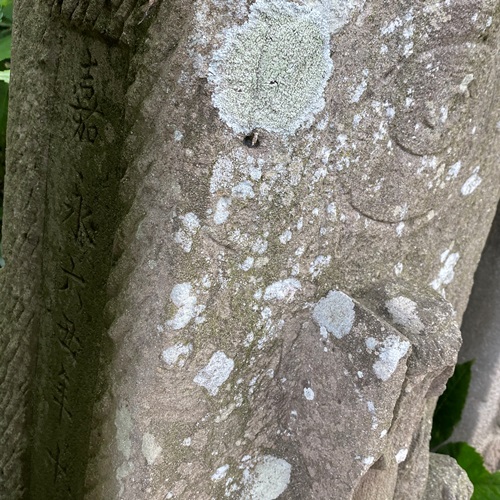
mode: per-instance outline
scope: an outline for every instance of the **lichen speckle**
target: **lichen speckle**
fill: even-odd
[[[174,286],[170,296],[171,300],[178,309],[176,313],[172,319],[166,322],[166,326],[176,330],[184,328],[188,323],[205,309],[205,306],[197,304],[197,297],[193,293],[191,283],[183,283]]]
[[[275,500],[286,490],[290,481],[292,466],[285,460],[269,455],[264,455],[255,468],[252,473],[246,479],[245,490],[241,499],[248,500]]]
[[[461,193],[463,196],[467,196],[473,193],[481,183],[482,181],[481,177],[478,175],[479,167],[476,167],[472,175],[466,180],[461,189]]]
[[[417,304],[410,299],[403,296],[400,296],[395,298],[391,299],[386,302],[386,308],[395,324],[399,325],[413,333],[422,333],[424,326],[418,315]]]
[[[229,208],[231,204],[231,198],[223,197],[218,200],[214,216],[214,220],[215,224],[219,225],[224,224],[227,220],[229,216]]]
[[[400,276],[404,268],[403,263],[399,262],[394,266],[393,270],[396,275],[396,276]]]
[[[142,441],[142,451],[144,458],[145,456],[146,461],[149,466],[154,465],[154,464],[161,453],[163,449],[157,443],[154,436],[149,433],[144,433]]]
[[[301,282],[294,278],[289,278],[291,279],[287,279],[273,283],[266,288],[264,294],[264,300],[285,300],[289,301],[293,300],[295,293],[301,289]]]
[[[213,481],[219,481],[222,479],[226,476],[229,469],[229,465],[225,464],[217,469],[211,477],[212,482]]]
[[[304,391],[304,396],[306,400],[311,401],[313,401],[315,397],[315,394],[313,389],[309,387],[305,387],[303,393]]]
[[[446,180],[448,181],[456,178],[458,175],[461,169],[462,165],[461,161],[459,161],[450,166],[446,175]]]
[[[357,103],[366,90],[367,88],[367,84],[366,80],[363,80],[353,91],[351,95],[350,102],[353,103]]]
[[[249,271],[254,265],[255,260],[254,258],[250,256],[251,257],[247,257],[243,263],[239,265],[239,268],[244,271]]]
[[[162,358],[165,363],[169,366],[173,366],[177,364],[179,367],[183,367],[185,363],[186,359],[192,351],[193,347],[192,344],[185,345],[181,343],[177,343],[177,344],[164,350],[162,353]]]
[[[284,245],[291,240],[292,236],[292,233],[289,229],[287,230],[279,236],[279,238],[280,242]]]
[[[263,129],[285,135],[293,134],[300,126],[307,122],[325,106],[323,94],[333,66],[330,56],[330,27],[325,16],[325,7],[320,3],[304,6],[282,0],[258,0],[251,6],[248,21],[242,25],[226,30],[222,47],[215,53],[209,69],[209,81],[214,87],[212,100],[221,117],[235,132],[248,134],[255,129]]]
[[[234,360],[226,356],[225,352],[217,351],[212,356],[207,365],[195,376],[194,381],[197,384],[205,388],[213,397],[217,394],[221,385],[228,379],[234,367]]]
[[[312,316],[314,321],[320,326],[322,335],[326,336],[327,332],[335,336],[336,338],[341,339],[351,331],[355,319],[354,302],[350,297],[341,291],[330,291],[327,296],[321,299],[314,308]]]
[[[255,197],[255,194],[253,190],[253,184],[249,181],[243,181],[237,185],[232,188],[232,193],[231,193],[233,197],[238,198],[245,200],[250,198],[251,199]]]
[[[397,463],[399,464],[405,461],[407,457],[408,453],[409,450],[407,448],[403,448],[398,451],[395,456],[396,462]]]
[[[330,265],[331,259],[331,255],[323,256],[325,255],[320,255],[309,265],[309,271],[313,278],[315,278],[320,275],[322,271]]]
[[[119,451],[123,454],[124,458],[128,460],[130,458],[132,445],[130,434],[132,430],[133,424],[132,418],[129,411],[126,407],[123,406],[118,409],[115,419],[116,435],[117,446]]]
[[[187,253],[191,251],[192,245],[192,239],[200,227],[200,223],[198,217],[193,213],[191,212],[179,217],[183,225],[183,226],[175,235],[175,241],[180,244],[183,249]]]
[[[401,340],[397,335],[390,335],[380,342],[371,337],[366,339],[365,343],[369,351],[377,349],[376,353],[379,359],[373,364],[373,370],[376,376],[383,381],[387,381],[395,371],[399,362],[407,353],[410,347],[410,343],[406,340]]]
[[[453,281],[454,277],[454,270],[457,263],[460,257],[458,252],[450,254],[448,249],[441,256],[441,261],[443,264],[436,279],[431,282],[431,287],[440,293],[444,296],[444,286],[449,284]]]

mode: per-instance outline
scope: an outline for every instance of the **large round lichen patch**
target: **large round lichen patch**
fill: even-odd
[[[332,64],[329,53],[329,31],[318,10],[286,2],[258,0],[252,6],[248,21],[243,25],[226,31],[224,44],[216,53],[210,67],[209,81],[214,84],[213,103],[219,110],[221,118],[237,132],[247,133],[257,128],[288,135],[293,133],[324,107],[323,93],[332,69]]]

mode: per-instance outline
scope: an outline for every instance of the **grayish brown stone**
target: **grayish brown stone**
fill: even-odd
[[[450,456],[430,453],[428,480],[424,498],[426,500],[469,500],[473,493],[474,488],[466,473],[457,463],[455,459]]]
[[[3,471],[25,471],[1,477],[0,495],[20,498],[23,490],[38,498],[135,499],[306,499],[423,498],[426,486],[431,415],[435,402],[452,370],[460,343],[457,325],[466,306],[474,272],[498,201],[499,109],[498,0],[472,0],[433,4],[426,2],[258,0],[251,5],[237,0],[215,0],[105,3],[71,0],[32,3],[17,1],[17,78],[14,71],[5,219],[5,269],[1,273],[2,341],[0,368],[4,375],[0,412],[4,440],[0,458]],[[312,22],[317,36],[306,43],[313,59],[296,54],[296,45]],[[304,93],[299,78],[311,59],[317,88]],[[234,98],[239,89],[253,89],[264,104]],[[255,72],[242,73],[240,58],[250,58]],[[276,41],[266,27],[284,25]],[[222,74],[220,57],[232,58]],[[216,98],[227,88],[230,100]],[[264,53],[264,66],[254,63]]]

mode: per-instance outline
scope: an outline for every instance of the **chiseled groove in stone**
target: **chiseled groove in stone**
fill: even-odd
[[[105,2],[105,0],[46,0],[51,8],[51,14],[54,16],[59,16],[70,22],[73,27],[84,31],[88,30],[96,32],[107,38],[127,44],[127,37],[123,36],[126,28],[134,29],[136,23],[131,22],[142,9],[144,2],[140,0],[115,0],[110,4]]]

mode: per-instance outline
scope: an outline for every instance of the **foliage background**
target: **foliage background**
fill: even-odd
[[[2,256],[1,239],[1,231],[3,215],[3,202],[4,186],[5,166],[6,134],[8,103],[8,89],[10,77],[11,42],[12,28],[12,0],[0,0],[0,267],[4,267],[4,261]]]
[[[474,487],[474,493],[470,500],[500,500],[500,471],[492,473],[486,469],[482,456],[471,446],[464,442],[452,442],[448,441],[461,418],[462,412],[465,404],[471,378],[471,369],[473,360],[456,366],[454,374],[449,380],[445,391],[439,398],[434,415],[431,442],[431,451],[452,456],[467,473]]]

